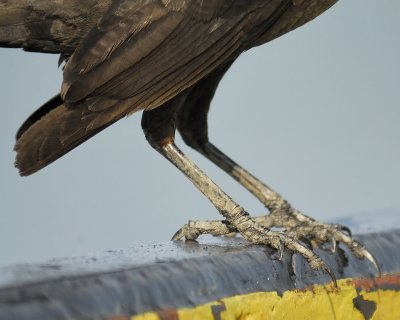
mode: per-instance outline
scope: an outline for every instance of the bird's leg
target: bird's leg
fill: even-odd
[[[294,252],[299,253],[306,258],[312,268],[316,270],[324,270],[329,273],[334,281],[334,275],[328,266],[309,248],[305,244],[283,232],[272,231],[254,221],[244,209],[234,201],[204,173],[187,157],[180,150],[174,143],[175,119],[175,100],[154,110],[144,111],[142,119],[142,127],[151,146],[159,152],[173,164],[206,196],[225,219],[230,228],[220,228],[221,222],[214,223],[210,222],[200,225],[200,223],[193,228],[190,224],[186,225],[176,233],[173,239],[177,240],[184,237],[188,239],[195,239],[202,233],[226,234],[225,230],[233,229],[238,231],[247,240],[254,243],[268,245],[276,249],[280,250],[284,247]]]
[[[269,215],[258,217],[254,219],[260,224],[270,227],[282,227],[288,230],[293,237],[300,238],[305,237],[314,239],[322,243],[330,242],[333,253],[335,251],[337,242],[341,242],[347,245],[352,251],[355,256],[361,259],[365,258],[372,262],[379,271],[378,265],[372,254],[360,243],[352,239],[350,230],[346,227],[336,224],[327,224],[321,223],[295,209],[278,193],[258,179],[223,153],[210,142],[207,142],[197,148],[201,153],[226,172],[243,186],[262,202],[269,211]]]
[[[255,177],[249,172],[235,162],[222,152],[211,143],[207,141],[206,143],[196,146],[196,150],[203,154],[203,155],[222,169],[254,195],[257,199],[263,203],[265,207],[269,210],[270,214],[265,218],[259,218],[259,222],[264,222],[260,219],[265,219],[265,223],[277,227],[294,227],[298,224],[293,214],[294,211],[289,203],[278,193]]]
[[[207,116],[210,104],[216,88],[228,65],[205,78],[192,87],[180,103],[177,114],[177,126],[186,144],[198,151],[226,172],[260,200],[269,211],[269,215],[253,218],[256,222],[266,227],[281,227],[298,239],[303,238],[314,239],[323,243],[330,242],[333,251],[336,247],[336,243],[341,242],[347,245],[357,257],[368,259],[377,267],[375,259],[361,244],[351,238],[350,230],[340,225],[324,224],[313,219],[296,210],[279,194],[254,176],[223,153],[208,141]],[[228,233],[234,229],[228,222],[224,224],[212,225],[217,229]],[[205,222],[190,222],[192,232],[197,227],[203,226]],[[207,221],[206,225],[211,224]]]

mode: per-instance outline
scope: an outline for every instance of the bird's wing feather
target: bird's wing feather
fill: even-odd
[[[245,5],[240,1],[230,0],[146,0],[142,1],[116,0],[112,5],[106,15],[87,36],[68,62],[65,69],[62,96],[67,102],[75,102],[87,98],[107,97],[112,100],[132,99],[133,109],[152,108],[156,107],[186,88],[227,60],[235,58],[239,51],[243,34],[243,27],[241,23],[248,13],[260,6],[265,6],[265,1],[251,0]],[[93,104],[93,108],[105,108],[105,106]],[[279,4],[280,0],[269,0],[270,3]]]
[[[42,108],[40,112],[33,115],[21,130],[15,148],[17,152],[16,165],[22,175],[28,175],[44,167],[130,112],[141,109],[158,107],[222,65],[230,62],[241,52],[242,36],[246,35],[246,24],[242,23],[260,6],[272,15],[283,2],[287,8],[289,0],[201,0],[114,0],[108,12],[88,34],[66,65],[62,95],[65,102],[59,98],[51,101]],[[255,22],[250,19],[250,24]]]

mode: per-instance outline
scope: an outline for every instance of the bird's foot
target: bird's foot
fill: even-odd
[[[175,233],[171,240],[175,241],[183,239],[189,240],[193,240],[197,239],[200,235],[205,234],[210,234],[214,236],[226,236],[239,231],[224,219],[224,221],[214,220],[209,220],[205,221],[199,220],[191,220]]]
[[[312,269],[326,271],[336,285],[336,279],[334,274],[330,267],[304,242],[291,231],[273,231],[258,223],[247,215],[239,217],[236,221],[229,222],[225,221],[190,221],[174,234],[172,240],[179,240],[183,238],[189,240],[193,240],[203,234],[210,234],[218,236],[231,234],[233,232],[239,232],[245,240],[255,244],[267,245],[279,251],[280,260],[282,257],[284,247],[295,253],[301,254],[308,262]]]
[[[336,252],[337,244],[342,243],[346,245],[358,259],[366,259],[372,263],[380,275],[380,268],[374,256],[360,243],[352,238],[351,230],[347,227],[339,224],[328,224],[319,222],[309,217],[297,210],[293,210],[289,208],[289,210],[272,211],[269,215],[255,218],[255,221],[261,225],[270,227],[275,226],[284,228],[295,239],[311,240],[315,244],[320,245],[323,247],[327,245],[333,253]]]

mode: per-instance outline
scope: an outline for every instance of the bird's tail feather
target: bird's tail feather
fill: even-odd
[[[94,128],[88,129],[88,124],[83,115],[83,111],[87,108],[78,104],[71,106],[63,102],[59,96],[56,96],[28,118],[21,127],[17,134],[17,140],[14,149],[17,153],[15,163],[15,165],[19,170],[21,176],[25,176],[30,175],[48,165],[110,125],[121,118],[122,115],[115,118],[109,122],[105,122]]]
[[[19,140],[25,131],[26,131],[35,123],[51,111],[64,103],[62,99],[60,94],[58,94],[47,102],[28,117],[20,127],[17,132],[16,136],[16,140]]]

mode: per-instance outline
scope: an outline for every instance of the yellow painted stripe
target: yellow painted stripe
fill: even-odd
[[[400,285],[400,276],[386,276],[378,279],[366,280],[343,279],[338,281],[338,285],[336,289],[331,286],[315,285],[306,290],[286,291],[281,297],[275,292],[260,292],[229,297],[195,307],[159,312],[151,312],[131,317],[132,320],[162,320],[167,319],[176,320],[245,320],[268,319],[293,319],[300,320],[323,319],[362,320],[367,318],[355,307],[354,298],[372,306],[370,313],[371,320],[400,320],[400,290],[390,289],[373,289],[376,284],[380,285],[385,282],[393,287]]]

